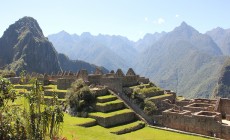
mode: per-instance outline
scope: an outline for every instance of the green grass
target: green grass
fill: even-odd
[[[44,89],[57,89],[57,85],[46,85],[45,87],[44,85]]]
[[[83,125],[89,123],[95,122],[97,120],[90,118],[83,118],[70,116],[69,114],[65,113],[64,116],[64,120],[65,124],[76,126],[77,125]]]
[[[143,129],[129,133],[121,135],[117,135],[110,133],[110,130],[102,127],[98,125],[92,127],[86,128],[78,126],[74,126],[66,122],[63,124],[62,135],[64,136],[69,140],[206,140],[206,138],[199,137],[195,136],[188,135],[172,132],[166,131],[148,127],[144,127]]]
[[[44,99],[53,99],[53,97],[51,96],[44,96]],[[58,101],[66,101],[66,99],[64,99],[58,98]]]
[[[60,92],[67,92],[67,90],[63,90],[53,89],[46,89],[45,91]]]
[[[121,114],[133,112],[129,109],[124,109],[122,110],[116,111],[108,113],[104,113],[100,112],[90,113],[89,115],[101,117],[105,118],[115,116]]]
[[[15,89],[19,89],[30,88],[32,87],[32,84],[24,84],[26,85],[15,84],[14,87]]]
[[[61,134],[64,137],[68,138],[68,140],[155,140],[153,139],[160,140],[204,140],[207,138],[204,138],[196,136],[187,135],[173,132],[156,129],[155,128],[145,127],[142,129],[129,133],[121,135],[117,135],[110,133],[111,130],[100,126],[98,125],[92,127],[84,128],[86,127],[75,126],[77,125],[91,122],[96,120],[89,118],[81,118],[71,117],[70,115],[66,114],[64,116],[64,122],[62,127]],[[23,97],[18,97],[13,104],[20,105],[23,107],[28,104],[26,103],[26,99]],[[114,115],[114,113],[106,113],[109,114]],[[126,111],[124,112],[128,112],[127,108]]]
[[[21,88],[19,89],[13,89],[17,92],[15,93],[27,93],[29,91],[27,89]]]
[[[162,90],[158,87],[152,87],[148,88],[144,88],[139,90],[140,95],[141,94],[144,94],[154,92],[160,91]]]
[[[129,87],[133,89],[135,88],[139,88],[148,86],[150,84],[142,84],[140,85],[135,86]]]
[[[164,94],[162,95],[156,96],[149,98],[150,100],[153,99],[157,99],[165,97],[172,96],[171,94]]]
[[[112,101],[103,103],[96,103],[97,106],[105,106],[114,104],[118,104],[123,103],[121,100],[116,100]]]
[[[120,130],[132,128],[140,124],[143,124],[144,126],[144,122],[140,121],[138,121],[124,125],[119,126],[110,128],[110,131],[113,132],[120,131]]]
[[[113,98],[115,97],[116,99],[116,96],[112,95],[107,95],[105,96],[100,96],[96,98],[100,100],[106,99]]]
[[[182,96],[178,96],[177,95],[176,100],[180,101],[186,99]]]

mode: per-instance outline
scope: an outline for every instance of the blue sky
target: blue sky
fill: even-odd
[[[24,16],[30,16],[36,19],[41,27],[45,36],[64,30],[72,34],[75,33],[80,34],[83,32],[89,32],[94,35],[100,34],[119,35],[125,36],[132,40],[137,40],[142,37],[147,33],[151,33],[165,31],[171,31],[183,21],[184,21],[195,28],[202,33],[217,27],[230,28],[230,0],[41,0],[37,1],[33,0],[17,0],[13,1],[7,0],[2,0],[0,7],[0,37],[8,26]]]

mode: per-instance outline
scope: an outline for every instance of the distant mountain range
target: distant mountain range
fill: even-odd
[[[84,33],[80,35],[75,34],[71,35],[64,31],[54,34],[48,36],[49,40],[53,43],[58,52],[64,53],[72,59],[77,59],[87,61],[97,65],[101,65],[111,70],[121,68],[125,70],[129,67],[133,67],[138,74],[149,77],[153,81],[163,88],[167,89],[171,89],[175,91],[179,94],[189,98],[200,97],[208,98],[212,97],[220,76],[225,62],[229,59],[226,55],[230,55],[227,50],[230,49],[229,40],[230,42],[229,34],[229,30],[225,30],[220,28],[215,29],[204,34],[199,33],[197,30],[183,22],[172,31],[167,33],[166,32],[151,34],[146,34],[143,39],[141,39],[136,42],[130,41],[125,37],[119,36],[101,35],[94,36],[89,33]]]
[[[166,32],[151,34],[146,34],[143,39],[134,42],[129,40],[125,37],[120,36],[100,35],[94,36],[89,33],[84,33],[80,35],[71,35],[64,31],[51,35],[46,38],[43,34],[36,20],[30,17],[25,17],[11,24],[0,39],[0,68],[15,71],[18,73],[22,70],[27,70],[27,72],[48,73],[63,71],[71,71],[75,72],[81,69],[86,69],[90,72],[94,71],[98,65],[103,67],[100,68],[105,72],[119,68],[125,71],[132,66],[136,72],[142,76],[148,77],[164,89],[170,89],[175,91],[179,94],[189,98],[200,97],[210,98],[217,96],[226,97],[230,97],[230,78],[229,74],[230,58],[230,29],[217,28],[202,34],[195,29],[184,22],[179,26],[170,32]]]
[[[0,68],[14,71],[18,74],[20,71],[25,70],[30,73],[33,72],[42,73],[56,73],[63,70],[77,72],[80,68],[86,69],[90,71],[95,70],[97,66],[81,61],[75,61],[71,60],[66,57],[65,58],[61,57],[62,55],[57,53],[51,42],[43,35],[43,33],[36,20],[31,17],[25,17],[20,19],[13,24],[9,26],[9,28],[5,31],[3,35],[0,39]],[[102,68],[104,71],[108,71],[106,69]]]

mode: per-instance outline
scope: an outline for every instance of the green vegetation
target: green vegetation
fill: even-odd
[[[78,80],[72,84],[70,89],[68,91],[66,99],[67,103],[68,104],[70,108],[70,112],[72,115],[76,115],[84,117],[87,117],[88,113],[89,112],[90,112],[92,107],[91,106],[94,101],[95,101],[95,97],[91,91],[90,91],[89,87],[85,84],[83,80]]]
[[[145,100],[145,102],[144,113],[150,116],[151,115],[152,115],[158,110],[157,107],[154,102],[153,102],[149,100]]]
[[[163,98],[168,96],[172,96],[172,94],[165,94],[157,96],[156,96],[149,98],[149,100],[154,99],[156,99]]]
[[[70,124],[74,126],[79,125],[77,126],[82,126],[86,125],[90,123],[96,123],[96,120],[92,118],[87,118],[75,117],[65,113],[64,116],[64,120],[65,124]]]
[[[2,77],[6,77],[4,78],[9,77],[15,77],[16,75],[14,71],[0,70],[0,76]]]
[[[194,136],[183,134],[167,131],[162,130],[148,127],[144,127],[143,129],[129,133],[121,135],[112,134],[110,129],[105,128],[98,125],[91,127],[86,128],[78,126],[74,126],[71,122],[66,122],[66,118],[64,117],[63,131],[62,135],[68,139],[69,140],[77,139],[82,140],[130,140],[155,140],[153,139],[160,140],[173,140],[171,139],[180,140],[206,140],[206,138],[198,137],[199,136]]]
[[[116,99],[116,96],[112,95],[104,95],[106,96],[101,96],[97,97],[98,100],[109,99],[110,98],[114,98],[115,97]]]
[[[130,140],[128,139],[137,140],[144,140],[157,139],[161,140],[162,139],[167,140],[176,139],[197,140],[201,140],[206,139],[200,137],[188,135],[172,132],[157,129],[148,127],[144,127],[143,129],[129,133],[121,135],[116,135],[109,132],[114,131],[119,131],[119,127],[115,127],[110,129],[105,128],[98,125],[90,127],[84,128],[86,127],[81,127],[83,124],[83,126],[90,123],[94,123],[95,121],[94,119],[90,118],[85,118],[73,117],[68,114],[64,114],[64,122],[62,126],[63,126],[61,130],[61,135],[63,138],[67,138],[69,140],[75,139],[86,140],[93,140],[91,139],[98,140],[108,139],[111,140]],[[12,103],[15,107],[15,105],[21,105],[23,109],[24,108],[23,106],[28,106],[27,99],[23,97],[19,97]],[[131,127],[138,123],[136,122],[133,124],[128,124],[124,126],[126,128],[127,126]],[[20,112],[16,114],[14,112],[14,114],[18,116]],[[81,125],[81,126],[77,126],[77,125]]]
[[[125,109],[121,110],[108,113],[96,112],[88,114],[91,116],[96,116],[104,118],[115,116],[121,114],[127,113],[131,113],[132,111],[129,109]]]
[[[62,110],[57,103],[57,98],[53,98],[52,105],[46,107],[43,103],[43,98],[42,89],[41,85],[36,81],[38,80],[33,80],[32,87],[30,92],[22,95],[26,97],[19,97],[15,103],[16,98],[16,94],[13,89],[13,85],[6,79],[0,78],[0,135],[0,139],[5,140],[11,140],[17,139],[21,140],[28,139],[35,140],[54,139],[59,137],[59,132],[61,124],[63,121],[63,115]]]
[[[186,99],[182,96],[178,96],[177,95],[176,100],[180,101]]]
[[[110,129],[111,132],[117,134],[122,134],[128,132],[134,131],[145,126],[144,122],[140,121],[138,121],[124,125],[119,126],[111,128]]]
[[[116,100],[112,101],[103,103],[96,103],[96,105],[101,106],[105,106],[110,105],[124,103],[120,100]]]

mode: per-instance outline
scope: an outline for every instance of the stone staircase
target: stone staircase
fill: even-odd
[[[111,133],[118,134],[124,134],[129,132],[138,130],[144,127],[145,125],[145,123],[141,121],[139,121],[135,113],[131,110],[127,108],[126,107],[123,101],[117,98],[116,96],[112,95],[110,91],[108,89],[107,92],[100,92],[96,93],[97,99],[97,100],[94,106],[94,107],[96,111],[97,112],[89,113],[89,117],[95,119],[99,125],[109,129]]]

